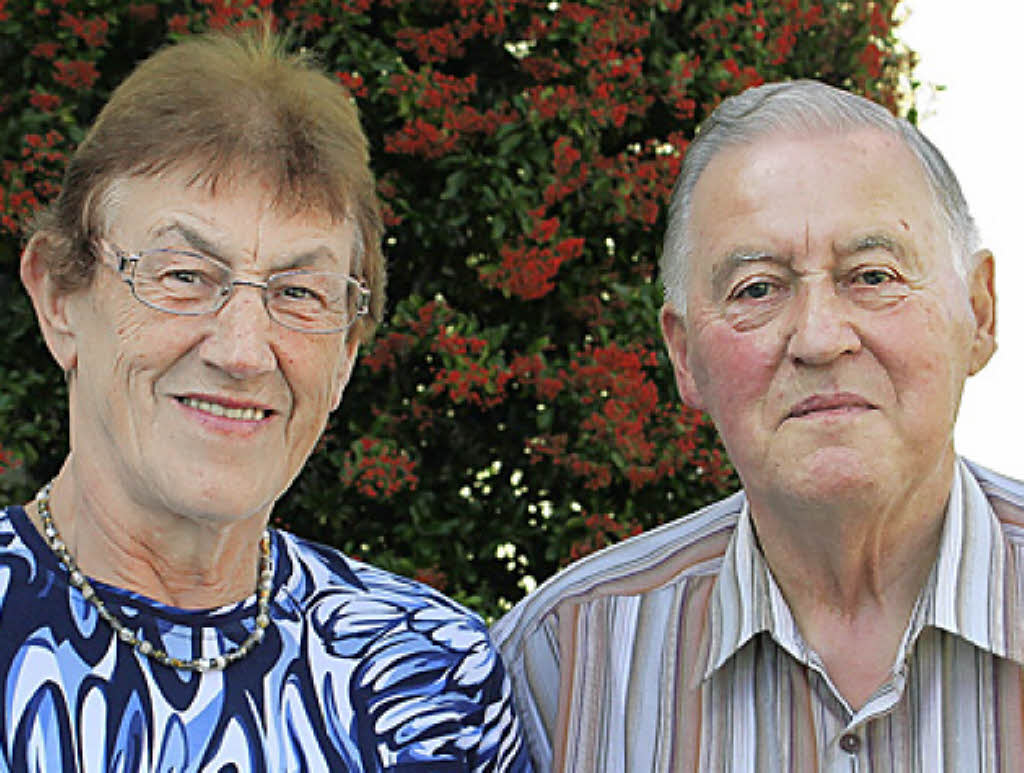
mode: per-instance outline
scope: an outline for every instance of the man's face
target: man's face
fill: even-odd
[[[987,255],[964,281],[955,270],[949,239],[917,160],[898,138],[874,129],[838,134],[780,135],[721,152],[708,166],[695,186],[691,224],[692,250],[685,321],[669,306],[662,313],[663,326],[683,400],[710,413],[749,492],[815,502],[911,487],[927,479],[940,480],[951,472],[953,427],[964,379],[984,366],[993,350],[992,262]]]
[[[344,334],[307,334],[286,328],[269,319],[258,288],[237,286],[228,304],[215,314],[187,317],[154,310],[137,301],[115,271],[100,265],[90,286],[69,296],[68,305],[74,344],[71,390],[72,450],[78,464],[93,465],[94,480],[110,481],[141,505],[207,521],[231,521],[264,513],[298,472],[317,441],[346,384],[357,348]],[[162,247],[204,252],[232,267],[235,278],[262,281],[273,272],[306,267],[348,274],[353,242],[352,226],[315,213],[295,217],[277,212],[260,181],[242,178],[218,187],[215,195],[187,185],[184,173],[170,173],[155,177],[133,177],[118,184],[105,241],[131,253]],[[108,249],[100,259],[114,264]]]

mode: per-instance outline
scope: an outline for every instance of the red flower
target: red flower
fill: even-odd
[[[368,94],[364,78],[359,73],[350,73],[338,71],[334,74],[339,80],[353,96],[360,97],[366,97]]]
[[[106,38],[109,26],[106,20],[101,18],[86,18],[80,15],[75,15],[62,11],[59,25],[70,30],[88,46],[92,48],[100,47],[106,43]]]
[[[61,103],[60,97],[49,94],[37,92],[33,90],[30,96],[30,104],[34,107],[45,112],[51,112],[59,107]]]
[[[175,34],[188,34],[190,27],[190,20],[188,16],[184,14],[174,14],[168,21],[168,31]]]
[[[877,78],[881,75],[882,69],[882,53],[874,43],[869,43],[858,57],[862,64],[867,68],[869,76],[873,78]]]
[[[35,45],[30,51],[31,55],[41,58],[52,60],[56,57],[60,47],[58,43],[54,42],[42,42]]]
[[[84,60],[59,60],[55,62],[54,81],[73,89],[86,89],[91,87],[99,77],[99,72],[92,62]]]

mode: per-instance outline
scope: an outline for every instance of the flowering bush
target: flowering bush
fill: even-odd
[[[736,487],[736,478],[706,418],[679,405],[656,325],[661,293],[654,276],[667,199],[695,125],[725,96],[766,80],[811,76],[867,94],[894,108],[912,57],[894,40],[894,0],[798,0],[731,2],[720,0],[291,0],[49,0],[0,0],[0,145],[0,289],[7,318],[0,350],[0,441],[23,465],[11,495],[23,498],[56,471],[65,452],[64,385],[42,346],[16,277],[21,223],[57,190],[65,160],[108,94],[136,62],[165,42],[194,31],[253,23],[264,12],[318,58],[355,95],[371,144],[388,229],[385,249],[391,269],[389,319],[369,346],[317,454],[275,511],[274,521],[380,565],[423,579],[493,615],[570,559],[700,506]]]

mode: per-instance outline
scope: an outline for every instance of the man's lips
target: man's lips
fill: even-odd
[[[216,397],[205,395],[180,395],[174,397],[178,402],[185,406],[213,416],[242,421],[261,421],[273,414],[274,410],[264,405],[227,398]]]
[[[802,400],[792,407],[786,418],[799,418],[818,413],[857,409],[864,410],[873,410],[876,406],[862,397],[854,393],[836,393],[825,395],[815,395]]]

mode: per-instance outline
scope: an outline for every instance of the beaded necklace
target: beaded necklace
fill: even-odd
[[[61,538],[48,507],[53,480],[42,488],[37,495],[35,501],[43,526],[44,535],[50,547],[67,571],[70,582],[95,609],[99,615],[108,623],[120,639],[143,655],[169,667],[197,672],[221,670],[245,657],[261,642],[269,625],[269,602],[274,573],[269,532],[264,531],[260,541],[259,575],[256,589],[257,607],[253,630],[242,643],[226,653],[215,657],[184,660],[170,656],[162,649],[139,637],[115,615],[97,595],[90,582],[79,569],[74,558]]]

